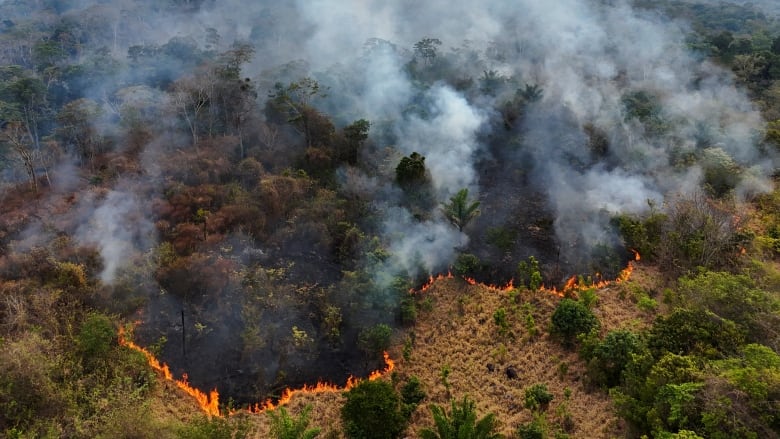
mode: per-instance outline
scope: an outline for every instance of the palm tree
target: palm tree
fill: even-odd
[[[307,405],[297,417],[290,416],[284,407],[280,407],[272,411],[267,412],[271,419],[271,433],[275,439],[314,439],[320,432],[321,428],[307,428],[309,423],[309,415],[311,411],[311,405]]]
[[[442,205],[442,209],[447,219],[461,231],[472,219],[480,214],[479,206],[481,202],[475,201],[469,204],[468,197],[468,189],[464,188],[457,192],[454,196],[450,198],[450,203]]]
[[[421,439],[503,439],[503,435],[497,433],[498,423],[493,412],[478,420],[474,401],[465,396],[460,404],[453,399],[450,417],[446,414],[443,408],[435,404],[430,407],[433,416],[436,429],[426,428],[419,432]]]

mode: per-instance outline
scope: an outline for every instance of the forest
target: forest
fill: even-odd
[[[355,439],[780,438],[780,17],[780,8],[771,0],[594,0],[449,2],[172,0],[0,0],[0,426],[6,438]]]

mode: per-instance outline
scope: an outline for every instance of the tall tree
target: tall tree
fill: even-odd
[[[443,212],[449,221],[461,231],[463,231],[464,227],[474,218],[480,214],[479,206],[481,202],[477,201],[469,202],[468,189],[463,188],[450,198],[450,202],[446,204],[442,205]]]

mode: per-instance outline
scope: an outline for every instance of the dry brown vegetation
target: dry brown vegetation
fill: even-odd
[[[574,423],[571,437],[596,438],[618,437],[624,435],[625,426],[615,413],[607,393],[588,384],[586,369],[575,350],[567,350],[547,332],[550,317],[560,299],[551,293],[539,291],[517,291],[515,296],[481,285],[470,285],[459,278],[438,280],[420,296],[419,301],[430,301],[433,310],[421,313],[415,326],[398,335],[392,355],[397,361],[394,378],[401,383],[411,376],[418,376],[428,396],[413,415],[406,436],[415,437],[421,428],[433,425],[428,405],[432,403],[448,406],[451,398],[459,399],[466,394],[476,401],[479,415],[494,412],[501,423],[501,433],[512,435],[518,426],[532,420],[533,412],[523,406],[525,389],[537,383],[545,383],[555,397],[545,412],[550,434],[558,430],[562,420],[566,389],[570,389],[571,395],[566,405]],[[631,281],[606,287],[597,292],[598,301],[592,309],[602,322],[602,332],[620,328],[637,329],[648,327],[655,313],[639,309],[635,303],[637,291],[658,291],[657,276],[652,269],[640,266],[635,270]],[[310,403],[313,407],[310,426],[323,427],[321,437],[341,437],[339,411],[344,399],[339,392],[308,395],[296,395],[287,408],[294,416]],[[508,334],[500,336],[492,314],[501,307],[505,308],[510,326]],[[254,437],[268,437],[268,419],[266,415],[249,415],[256,428]],[[416,340],[408,362],[402,358],[402,345],[407,336]],[[527,329],[525,315],[530,308],[539,333],[533,337]],[[511,366],[517,370],[517,379],[509,379],[505,370]],[[442,378],[442,368],[450,368],[446,387]],[[495,369],[491,372],[488,368],[489,363]]]

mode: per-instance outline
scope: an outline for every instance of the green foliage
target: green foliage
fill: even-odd
[[[708,272],[704,271],[694,276],[687,276],[679,279],[679,293],[684,303],[688,304],[692,308],[709,311],[722,318],[730,320],[743,327],[749,339],[765,343],[773,338],[774,330],[770,322],[776,322],[776,316],[771,315],[780,309],[780,303],[766,292],[758,289],[750,278],[744,275],[738,275],[722,272]]]
[[[471,220],[480,214],[479,205],[480,201],[469,201],[468,189],[463,188],[450,198],[450,202],[442,205],[442,210],[446,218],[457,228],[462,231]]]
[[[507,312],[502,306],[495,311],[493,315],[494,323],[496,324],[498,332],[501,337],[505,337],[509,332],[509,324],[507,318]]]
[[[638,251],[644,259],[652,261],[656,259],[659,244],[662,237],[663,227],[666,222],[667,218],[665,214],[655,211],[651,203],[651,211],[646,217],[642,218],[623,214],[613,218],[612,223],[616,225],[627,247]]]
[[[100,359],[105,359],[106,355],[115,344],[116,336],[116,331],[112,322],[107,316],[97,313],[92,313],[85,319],[77,336],[77,344],[83,359],[90,362]]]
[[[419,433],[422,439],[499,439],[504,437],[496,432],[498,424],[494,414],[490,413],[482,418],[478,418],[474,401],[465,396],[461,402],[452,401],[449,416],[442,407],[434,404],[430,407],[434,420],[435,428],[423,428]]]
[[[578,301],[580,302],[589,309],[591,309],[595,306],[598,301],[598,297],[596,294],[595,288],[588,288],[578,292]]]
[[[402,410],[404,417],[408,420],[421,402],[426,398],[426,394],[419,379],[415,376],[411,376],[403,386],[402,386],[400,391],[402,403]]]
[[[473,276],[477,273],[482,270],[482,263],[477,256],[469,253],[460,253],[457,258],[453,266],[453,269],[455,273],[461,276]]]
[[[624,370],[633,357],[643,349],[643,345],[637,335],[631,332],[624,330],[618,330],[616,331],[610,331],[600,343],[592,350],[592,354],[587,358],[588,362],[588,371],[590,379],[597,385],[603,385],[609,387],[613,387],[619,384]]]
[[[503,252],[510,252],[514,246],[516,238],[516,232],[503,227],[493,227],[487,229],[486,236],[486,240],[489,244],[493,245]]]
[[[389,348],[392,334],[392,328],[386,324],[377,324],[377,325],[367,328],[361,331],[358,336],[358,345],[360,349],[370,356],[378,356],[380,355]]]
[[[670,315],[658,317],[653,324],[648,333],[648,346],[655,356],[659,356],[666,352],[678,354],[695,354],[710,357],[724,356],[736,353],[744,341],[744,335],[734,323],[705,310],[694,310],[677,308]]]
[[[351,439],[394,439],[400,437],[406,426],[406,419],[401,409],[401,401],[399,396],[390,384],[381,380],[364,380],[344,394],[346,400],[341,410],[341,416],[346,436]]]
[[[544,415],[534,416],[534,418],[530,423],[522,424],[517,428],[517,436],[521,439],[545,439],[547,436],[547,431],[548,427]]]
[[[450,384],[448,380],[450,374],[451,374],[452,370],[450,365],[445,363],[441,368],[440,371],[440,378],[442,383],[445,387],[448,393],[449,393],[450,388]]]
[[[423,183],[427,180],[425,162],[425,157],[414,151],[410,156],[401,159],[395,170],[396,174],[396,182],[403,188],[409,188],[415,185],[419,185]]]
[[[549,404],[553,399],[553,395],[548,390],[546,384],[542,383],[537,383],[526,389],[524,399],[524,406],[531,410],[545,410]]]
[[[542,284],[542,277],[538,260],[533,256],[529,256],[528,261],[521,261],[518,265],[517,274],[518,272],[518,280],[519,284],[531,290],[538,290]]]
[[[297,417],[290,416],[285,407],[280,407],[274,410],[268,411],[267,413],[271,421],[271,435],[276,439],[312,439],[319,435],[321,428],[308,428],[310,420],[311,405],[306,405]]]
[[[200,417],[191,422],[180,429],[177,434],[178,439],[244,439],[249,436],[250,428],[248,421],[238,418]]]
[[[556,308],[551,318],[551,333],[561,338],[565,345],[572,345],[579,334],[586,334],[599,327],[600,323],[594,314],[583,304],[568,298],[563,298]]]

